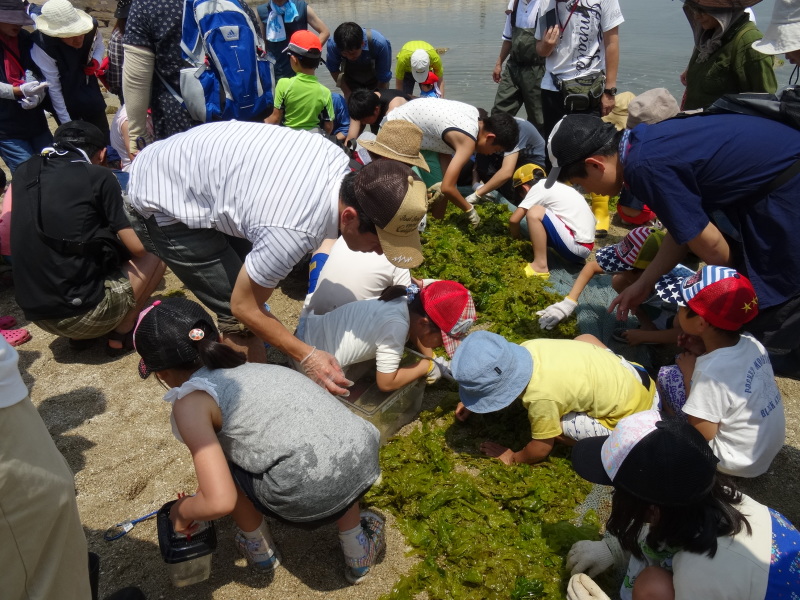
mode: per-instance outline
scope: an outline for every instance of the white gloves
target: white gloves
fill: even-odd
[[[42,102],[45,96],[47,88],[50,85],[46,82],[41,82],[34,80],[19,85],[24,97],[18,101],[23,108],[24,109],[29,110],[36,107]]]
[[[343,371],[335,357],[328,353],[313,347],[312,351],[304,358],[300,361],[300,365],[304,373],[313,381],[334,394],[346,397],[350,392],[344,388],[351,387],[354,383],[346,379]]]
[[[444,195],[441,190],[441,182],[437,182],[431,186],[427,190],[427,199],[428,205],[434,204],[441,199]]]
[[[454,381],[450,368],[450,361],[440,357],[435,357],[432,361],[432,367],[429,371],[426,377],[426,383],[430,385],[443,378],[449,381]]]
[[[576,302],[566,296],[565,299],[549,306],[543,310],[535,312],[539,317],[539,325],[542,329],[551,330],[560,322],[570,316],[574,311],[577,306]]]
[[[496,198],[496,191],[492,191],[484,195],[478,195],[476,191],[465,198],[468,203],[472,204],[482,203],[489,202],[493,202]]]
[[[587,575],[580,573],[571,577],[567,587],[567,600],[610,600],[609,596]]]
[[[477,214],[476,210],[473,205],[466,213],[472,227],[476,227],[480,224],[481,220],[480,216]]]
[[[615,564],[622,565],[625,561],[624,553],[617,539],[612,536],[607,536],[603,540],[597,541],[582,540],[575,543],[570,550],[567,556],[566,566],[572,574],[585,573],[591,577],[596,576]]]

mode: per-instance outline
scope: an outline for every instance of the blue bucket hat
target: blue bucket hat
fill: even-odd
[[[530,352],[521,346],[512,343],[499,335],[485,331],[476,331],[467,336],[458,347],[453,357],[451,368],[454,379],[458,382],[460,399],[466,408],[477,413],[487,413],[500,410],[511,404],[524,390],[529,383],[533,372],[533,358]]]

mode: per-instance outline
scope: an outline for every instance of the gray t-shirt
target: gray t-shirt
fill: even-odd
[[[282,366],[248,363],[232,369],[198,370],[190,380],[193,388],[206,390],[217,401],[222,413],[223,425],[217,436],[228,460],[254,475],[253,482],[256,495],[265,506],[287,520],[302,522],[322,519],[349,507],[378,477],[381,471],[378,462],[379,432],[373,425],[350,412],[340,401],[302,374]]]

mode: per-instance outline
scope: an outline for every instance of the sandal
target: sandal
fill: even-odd
[[[119,333],[115,331],[112,331],[107,334],[108,341],[116,341],[122,344],[119,348],[112,347],[107,345],[106,348],[106,355],[113,358],[122,356],[130,352],[134,349],[133,342],[133,330],[126,333]]]
[[[27,329],[17,329],[13,330],[4,330],[0,331],[0,335],[12,346],[18,346],[30,340],[31,339],[31,335]]]
[[[6,330],[10,329],[16,325],[16,319],[12,316],[2,316],[0,319],[0,330]]]
[[[526,277],[530,278],[531,277],[536,277],[542,280],[548,280],[550,277],[550,272],[538,272],[534,271],[530,264],[526,264],[523,270]]]

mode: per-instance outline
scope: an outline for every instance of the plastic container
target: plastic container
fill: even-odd
[[[169,570],[171,583],[176,587],[182,587],[207,580],[210,576],[212,554],[216,547],[216,532],[213,522],[202,522],[199,530],[189,537],[174,531],[169,515],[171,507],[176,501],[171,501],[162,506],[157,515],[157,524],[159,545],[164,562],[170,565]]]
[[[346,371],[346,376],[355,383],[350,389],[350,397],[338,397],[352,412],[372,423],[380,431],[380,444],[385,444],[388,439],[417,416],[421,409],[426,379],[422,378],[392,392],[383,392],[379,390],[375,380],[376,361],[372,360],[350,366]],[[412,363],[415,359],[407,361]]]

